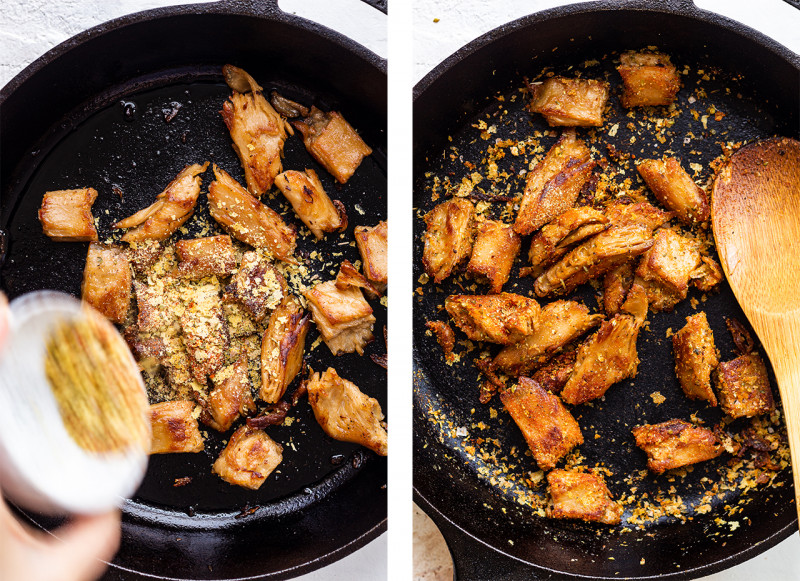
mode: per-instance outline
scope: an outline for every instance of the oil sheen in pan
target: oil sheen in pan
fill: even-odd
[[[440,286],[426,281],[420,260],[425,226],[420,217],[453,190],[473,188],[478,206],[494,195],[511,196],[525,189],[524,171],[554,143],[562,128],[549,128],[541,117],[528,112],[522,77],[508,90],[494,96],[489,105],[464,123],[440,156],[430,157],[416,184],[415,288],[414,322],[416,351],[425,373],[432,381],[433,391],[421,390],[415,395],[418,409],[427,415],[432,433],[497,495],[493,507],[522,522],[545,511],[547,485],[520,432],[496,396],[487,406],[478,402],[479,375],[471,362],[482,350],[457,343],[456,352],[462,354],[460,361],[448,367],[436,339],[424,329],[426,320],[448,318],[439,308],[451,293],[484,293],[486,287],[463,278],[450,278]],[[722,362],[735,357],[732,341],[723,321],[726,316],[746,321],[726,282],[719,291],[703,294],[695,290],[670,313],[651,313],[637,343],[640,362],[636,377],[613,385],[602,399],[570,408],[581,427],[586,442],[568,457],[567,464],[601,468],[613,495],[625,504],[622,528],[645,527],[708,515],[709,534],[725,537],[738,527],[735,508],[753,497],[743,493],[750,487],[788,486],[791,480],[784,423],[776,417],[774,442],[780,440],[780,449],[770,453],[779,470],[731,471],[740,461],[726,453],[717,459],[657,477],[647,472],[645,454],[634,445],[631,427],[678,418],[699,421],[711,428],[723,418],[720,410],[686,398],[675,378],[671,335],[684,325],[686,315],[706,310]],[[738,80],[710,68],[699,70],[684,67],[676,56],[672,57],[682,74],[683,88],[673,109],[625,110],[619,103],[619,80],[611,56],[552,71],[563,75],[609,80],[613,91],[602,128],[578,128],[578,135],[589,142],[595,160],[607,157],[613,166],[626,166],[614,181],[633,190],[644,187],[633,163],[635,159],[660,158],[667,153],[681,159],[683,165],[701,184],[713,176],[712,162],[723,153],[723,146],[769,136],[769,118],[756,104],[742,97]],[[518,278],[519,265],[526,266],[527,237],[504,291],[534,296],[531,278]],[[597,288],[586,284],[570,297],[584,302],[592,312],[602,312]],[[514,219],[505,202],[494,202],[491,214],[497,218],[504,210],[506,223]],[[729,432],[741,432],[751,421],[743,418],[726,427]],[[745,464],[753,465],[750,451],[744,452]],[[503,154],[490,156],[490,147]],[[755,472],[764,474],[756,484]]]
[[[148,205],[186,164],[213,161],[243,184],[244,174],[218,110],[231,91],[225,84],[199,82],[173,85],[137,93],[109,105],[80,122],[47,153],[27,183],[7,225],[12,244],[2,271],[2,285],[11,298],[32,290],[44,288],[57,289],[79,296],[87,245],[83,243],[54,243],[43,235],[36,215],[44,191],[91,186],[100,192],[93,209],[101,241],[110,236],[112,223]],[[224,483],[210,468],[229,437],[206,427],[206,450],[196,454],[173,454],[152,456],[146,478],[129,507],[139,515],[150,508],[184,514],[223,514],[261,505],[259,515],[269,516],[271,504],[290,499],[286,506],[274,507],[278,512],[309,505],[356,475],[368,463],[386,461],[357,446],[328,438],[316,422],[305,397],[290,413],[292,425],[268,427],[267,433],[284,447],[284,460],[257,492]],[[341,200],[347,209],[350,225],[345,233],[329,235],[318,245],[310,234],[298,236],[298,255],[307,257],[314,251],[320,258],[303,262],[323,280],[331,279],[343,258],[354,262],[361,258],[352,242],[355,225],[371,225],[386,218],[386,164],[379,151],[366,158],[349,182],[341,186],[308,155],[298,134],[286,140],[284,169],[315,168],[331,198]],[[369,355],[386,353],[382,330],[386,322],[386,309],[373,300],[375,340],[367,346],[364,356],[349,354],[333,357],[324,343],[309,351],[319,334],[313,324],[306,341],[306,358],[316,371],[332,366],[379,402],[386,412],[385,371],[372,362]],[[199,223],[215,224],[208,214],[205,193],[213,177],[210,171],[203,176],[203,187],[195,215],[186,225],[182,238],[209,234],[196,228]],[[263,199],[289,223],[303,226],[277,190]],[[276,87],[289,97],[310,104],[315,96],[295,87]],[[191,477],[187,485],[175,486],[176,479]],[[273,86],[262,81],[266,93]]]

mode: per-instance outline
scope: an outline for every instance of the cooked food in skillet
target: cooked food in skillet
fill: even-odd
[[[717,457],[723,452],[723,448],[714,433],[709,429],[693,425],[688,422],[676,419],[658,424],[640,426],[633,429],[633,433],[637,445],[645,451],[648,457],[648,468],[656,473],[697,463]]]
[[[697,270],[703,263],[697,242],[668,229],[660,229],[657,234],[653,245],[643,256],[636,271],[636,276],[644,282],[653,312],[672,310],[675,305],[687,297],[689,283],[701,280],[703,275],[698,275]]]
[[[82,290],[82,298],[110,320],[116,323],[121,323],[125,321],[129,308],[131,300],[132,276],[128,258],[122,246],[92,242],[89,246],[83,275]]]
[[[686,325],[673,336],[673,345],[676,375],[684,392],[689,398],[706,400],[712,406],[717,406],[717,400],[711,385],[711,374],[719,363],[718,354],[714,341],[713,333],[709,325],[706,313],[702,311],[686,318]]]
[[[644,289],[635,282],[619,312],[613,318],[602,322],[599,329],[578,348],[573,369],[561,393],[562,399],[573,406],[590,401],[601,396],[614,384],[626,378],[635,376],[639,362],[636,346],[639,331],[644,323],[647,315],[647,300]]]
[[[261,344],[261,369],[262,381],[259,396],[266,403],[278,403],[288,387],[300,371],[305,348],[305,339],[310,326],[309,315],[305,313],[298,299],[288,293],[270,316]]]
[[[333,354],[357,352],[361,354],[366,343],[372,339],[375,319],[372,308],[366,300],[358,287],[352,286],[342,289],[337,286],[335,281],[328,281],[316,285],[304,293],[314,320],[326,344]]]
[[[552,518],[578,519],[603,523],[612,525],[620,523],[623,507],[613,499],[602,477],[594,471],[583,472],[579,471],[554,469],[548,473],[547,478],[552,505],[548,507],[548,515]]]
[[[584,442],[578,423],[556,395],[547,392],[534,381],[521,376],[516,385],[500,391],[500,399],[523,434],[538,465],[544,470],[552,469],[572,448]]]
[[[536,277],[540,276],[544,270],[556,262],[570,250],[574,245],[591,236],[605,230],[609,221],[607,217],[597,210],[589,206],[579,206],[565,211],[556,218],[542,227],[532,238],[528,254],[528,260],[531,266],[524,269],[524,274]]]
[[[528,176],[526,186],[514,224],[514,230],[521,235],[530,234],[572,207],[577,199],[581,189],[588,179],[594,163],[591,159],[589,150],[583,141],[577,138],[575,130],[566,130],[544,158]]]
[[[670,105],[674,100],[681,86],[678,73],[669,56],[663,53],[630,51],[620,55],[620,65],[616,68],[622,78],[623,90],[621,101],[622,105],[628,108],[642,106],[663,106]]]
[[[536,300],[512,293],[502,293],[493,295],[450,295],[445,302],[445,307],[455,325],[465,333],[472,340],[503,344],[515,344],[533,333],[536,327],[541,308]]]
[[[218,431],[223,432],[227,431],[240,416],[247,416],[256,411],[256,405],[252,398],[248,373],[248,360],[246,354],[241,354],[235,362],[221,369],[211,377],[213,388],[210,392],[200,415],[200,420]]]
[[[152,285],[138,280],[133,280],[133,286],[138,312],[135,330],[129,326],[128,331],[134,330],[138,333],[149,333],[175,326],[176,320],[166,308],[166,292],[170,289],[164,286],[163,281],[154,281]],[[155,338],[153,342],[164,343],[160,338]],[[128,341],[131,342],[131,336]]]
[[[190,370],[195,381],[205,386],[208,377],[218,372],[225,362],[225,354],[228,349],[229,341],[227,326],[225,322],[222,302],[217,286],[209,283],[190,287],[185,290],[183,314],[179,318],[183,341],[187,352]]]
[[[124,336],[142,371],[152,404],[153,453],[179,453],[220,450],[213,439],[207,447],[210,430],[231,434],[211,471],[231,484],[257,490],[282,460],[282,447],[267,435],[270,426],[290,426],[298,419],[288,414],[307,392],[308,360],[319,343],[329,340],[332,352],[364,352],[376,318],[361,290],[385,307],[386,300],[371,281],[343,256],[342,246],[348,245],[354,261],[357,241],[341,233],[347,226],[345,206],[326,197],[321,179],[312,171],[287,171],[282,174],[291,191],[301,180],[303,188],[315,187],[310,206],[304,196],[299,199],[297,226],[269,206],[281,200],[275,189],[260,201],[215,163],[214,178],[202,175],[211,162],[187,166],[157,198],[154,204],[113,225],[116,229],[129,228],[128,233],[107,232],[105,243],[91,243],[84,275],[83,296],[123,327]],[[378,401],[348,387],[328,404],[321,404],[320,433],[329,431],[342,441],[360,442],[386,455],[385,425]],[[363,270],[386,288],[386,222],[374,226],[362,228],[365,258]],[[225,105],[232,111],[242,98],[254,103],[263,99],[248,74],[227,66],[224,73],[236,92]],[[319,337],[309,347],[305,340],[311,328],[311,314],[318,306],[318,327],[327,323],[338,337]],[[334,261],[341,263],[339,277],[329,283],[329,297],[315,293]],[[377,407],[372,413],[380,425],[377,431],[360,413],[366,402]],[[351,402],[351,416],[340,412],[334,421],[334,402]],[[364,438],[352,435],[357,425],[382,433]],[[208,218],[203,207],[203,183],[208,187]],[[299,251],[295,247],[299,236],[305,237]],[[291,452],[297,452],[289,429]],[[233,124],[248,121],[247,113]],[[354,298],[343,305],[340,296]],[[289,206],[280,204],[284,216]],[[291,201],[294,189],[285,197]]]
[[[760,355],[756,352],[749,352],[741,355],[730,361],[720,362],[716,371],[716,386],[719,397],[719,403],[724,412],[733,418],[748,417],[769,413],[775,408],[766,367]]]
[[[541,83],[529,85],[532,99],[529,107],[531,111],[542,114],[550,126],[601,126],[603,122],[603,112],[609,93],[609,87],[606,82],[588,79],[580,79],[560,77],[553,77]]]
[[[164,246],[161,241],[151,240],[145,240],[128,244],[127,253],[134,275],[142,278],[147,272],[160,258],[164,250]],[[201,246],[206,242],[197,242]],[[187,259],[190,254],[187,253]]]
[[[270,95],[270,102],[276,111],[288,119],[293,119],[299,117],[305,117],[309,115],[309,108],[299,103],[285,97],[276,91],[272,91]]]
[[[56,241],[97,241],[98,237],[91,211],[94,202],[97,196],[97,191],[93,188],[84,188],[80,189],[45,192],[39,212],[39,218],[45,235]]]
[[[445,360],[448,364],[452,364],[456,359],[453,350],[455,346],[455,335],[452,329],[448,323],[440,321],[428,321],[426,324],[427,328],[433,333],[442,349],[444,353]]]
[[[294,127],[299,130],[302,135],[305,146],[309,153],[334,176],[339,183],[346,183],[354,173],[364,158],[372,153],[372,149],[366,144],[352,126],[336,111],[324,112],[313,106],[307,117],[293,122]]]
[[[295,248],[296,229],[286,224],[279,214],[252,196],[226,172],[215,165],[213,169],[216,179],[209,185],[208,200],[210,213],[220,226],[236,239],[257,248],[264,248],[270,251],[277,259],[290,261]]]
[[[237,485],[252,489],[258,489],[283,459],[282,452],[282,446],[274,441],[262,430],[256,429],[243,425],[237,429],[231,437],[227,445],[213,465],[213,471],[228,483]]]
[[[577,358],[577,348],[572,348],[561,352],[550,359],[544,366],[540,367],[531,374],[531,379],[537,382],[545,390],[555,394],[560,394],[573,372]]]
[[[139,317],[126,330],[127,337],[150,382],[154,397],[169,400],[179,396],[190,408],[188,415],[221,432],[230,430],[239,418],[254,416],[258,409],[252,394],[268,405],[284,406],[283,398],[289,386],[301,371],[310,319],[299,299],[266,251],[235,249],[233,269],[212,267],[214,271],[199,279],[185,276],[181,268],[187,261],[178,259],[178,244],[165,247],[142,281],[135,281]],[[332,350],[363,349],[375,319],[371,307],[355,286],[340,292],[333,280],[309,289],[309,307],[335,319],[339,336],[331,339]],[[257,489],[279,462],[280,455],[276,445],[257,429],[258,421],[253,429],[234,438],[214,465],[214,472],[230,483]],[[223,235],[214,239],[185,240],[189,247],[229,248]],[[356,313],[356,321],[341,321],[341,317],[352,315],[352,304],[368,313],[362,316]],[[159,368],[165,371],[166,383],[159,382]],[[339,298],[352,296],[353,300],[344,305]],[[330,290],[331,296],[324,295],[319,287]]]
[[[375,299],[381,297],[382,293],[365,276],[361,274],[351,262],[345,259],[341,264],[335,280],[336,287],[341,290],[345,290],[349,287],[360,288],[370,298]]]
[[[720,265],[711,257],[701,253],[701,264],[691,273],[692,285],[701,291],[706,292],[713,290],[724,280],[724,274]]]
[[[755,342],[747,329],[736,319],[726,318],[725,323],[732,336],[738,357],[730,361],[722,362],[717,366],[715,382],[719,396],[719,403],[724,412],[733,418],[750,417],[771,413],[775,409],[773,397],[765,364],[755,348]]]
[[[152,205],[114,224],[114,228],[125,229],[133,228],[122,237],[122,241],[131,243],[146,240],[166,240],[191,217],[200,194],[201,179],[199,175],[205,172],[209,164],[207,161],[204,165],[194,164],[185,168],[166,188]]]
[[[536,277],[536,283],[542,293],[565,292],[565,286],[558,290],[558,277],[572,277],[569,290],[607,271],[611,272],[631,262],[632,258],[650,247],[652,231],[670,219],[671,215],[657,209],[646,203],[629,204],[614,202],[603,213],[586,205],[571,208],[543,227],[532,239],[528,257],[531,266],[519,270],[522,276],[531,275]],[[621,294],[618,299],[625,300]]]
[[[554,301],[544,306],[541,310],[535,331],[516,343],[504,347],[497,355],[492,363],[494,367],[508,374],[517,376],[524,375],[544,363],[559,350],[593,327],[597,326],[604,317],[599,314],[591,315],[585,305],[572,301]]]
[[[221,276],[229,276],[237,266],[236,253],[230,237],[226,235],[219,235],[201,238],[181,240],[176,243],[175,247],[179,261],[178,270],[179,276],[198,280],[212,275]]]
[[[674,211],[680,220],[687,225],[705,222],[710,217],[710,208],[706,194],[692,179],[681,166],[679,160],[673,157],[668,157],[662,160],[647,159],[640,162],[637,166],[637,170],[660,203],[670,210]]]
[[[476,281],[489,283],[491,293],[500,293],[503,285],[508,279],[514,262],[521,248],[521,237],[515,233],[512,226],[496,220],[484,220],[477,225],[475,238],[466,273]]]
[[[207,393],[208,375],[215,373],[224,365],[230,336],[222,318],[224,312],[218,295],[209,277],[196,283],[173,275],[176,261],[174,247],[168,246],[145,280],[134,280],[133,284],[138,312],[136,319],[126,321],[124,332],[135,356],[145,371],[145,381],[150,392],[151,400],[160,401],[175,399],[192,400],[194,393]],[[207,319],[200,307],[211,309]]]
[[[230,282],[225,288],[223,300],[230,303],[236,303],[256,322],[263,322],[268,313],[278,306],[288,292],[286,282],[284,278],[267,257],[257,251],[247,251],[242,256],[238,267],[231,277]]]
[[[347,216],[343,205],[337,200],[331,200],[325,192],[322,185],[315,172],[309,168],[303,172],[292,170],[283,172],[276,177],[275,184],[292,205],[294,210],[306,226],[310,229],[317,239],[323,239],[324,233],[344,230],[347,226]]]
[[[556,516],[541,485],[547,472],[559,468],[584,474],[590,468],[614,479],[612,491],[626,486],[631,494],[619,494],[619,516],[608,523],[642,526],[666,517],[684,520],[697,509],[653,476],[669,470],[669,482],[685,478],[687,465],[723,456],[701,468],[712,474],[702,480],[729,494],[772,479],[789,458],[779,412],[772,403],[737,417],[718,406],[708,419],[697,411],[666,415],[657,406],[709,409],[720,399],[723,376],[717,366],[728,347],[717,347],[710,329],[723,321],[715,310],[701,311],[723,280],[710,235],[708,199],[699,175],[711,180],[720,160],[741,144],[725,140],[725,130],[722,111],[693,111],[690,106],[706,95],[702,86],[679,98],[682,75],[666,55],[650,52],[628,53],[611,68],[613,55],[603,56],[606,82],[628,75],[628,83],[609,84],[609,97],[599,117],[613,119],[598,129],[549,129],[555,123],[529,115],[544,89],[562,84],[562,78],[545,69],[537,82],[526,84],[534,103],[524,110],[524,89],[495,95],[477,121],[448,139],[447,147],[419,181],[430,197],[418,207],[422,260],[414,299],[424,306],[424,334],[438,341],[452,375],[454,397],[466,397],[463,385],[473,385],[480,404],[458,422],[447,423],[447,407],[431,400],[429,418],[443,438],[452,441],[473,468],[505,498],[531,507],[538,515]],[[543,456],[529,426],[539,419],[532,404],[527,415],[513,408],[511,395],[532,384],[571,415],[582,438],[554,460]],[[542,308],[530,334],[514,333],[505,342],[482,328],[501,329],[503,323],[525,315],[522,306],[497,318],[479,301],[499,294],[539,298]],[[619,443],[621,453],[639,443],[651,456],[651,477],[643,470],[612,474],[593,445],[597,441]],[[737,359],[732,380],[742,391],[737,402],[771,393],[766,368],[763,373],[748,359]],[[499,234],[511,226],[529,252],[517,263],[515,250],[493,241],[495,248],[478,252],[483,223]],[[650,361],[641,361],[644,340],[650,352],[662,345],[677,374],[654,379]],[[620,433],[614,425],[591,423],[612,414],[608,401],[635,408],[638,420]],[[699,164],[689,144],[701,134],[722,145],[722,157]],[[505,271],[497,281],[472,273],[472,260],[486,251]],[[781,462],[741,459],[753,432],[769,442],[769,454]],[[588,74],[599,62],[590,60],[573,68],[579,79]],[[477,302],[471,309],[454,310],[454,296]],[[505,411],[492,407],[493,394],[499,393]],[[680,325],[668,328],[673,310],[680,313]],[[683,117],[698,121],[687,129],[676,121]],[[567,428],[553,429],[557,443]],[[737,418],[758,417],[749,426]],[[599,522],[589,513],[574,517]],[[451,322],[442,321],[442,310],[449,311]],[[431,253],[432,243],[448,240]],[[628,430],[638,424],[636,439]],[[639,381],[644,368],[648,383]],[[668,391],[673,382],[679,395]]]
[[[388,437],[381,408],[377,400],[366,395],[353,383],[339,376],[335,369],[329,367],[324,373],[313,373],[307,385],[309,401],[319,423],[328,435],[336,439],[360,444],[383,456],[387,455],[388,447]]]
[[[224,65],[223,72],[226,81],[233,91],[229,99],[223,105],[221,112],[224,121],[230,133],[234,147],[243,167],[248,190],[254,196],[259,197],[270,189],[276,176],[281,173],[284,142],[287,137],[286,122],[265,99],[262,93],[263,89],[246,71],[231,65]]]
[[[385,220],[372,227],[364,226],[356,226],[354,233],[356,241],[362,259],[364,275],[381,291],[385,290],[388,280],[388,226]]]
[[[626,298],[628,292],[633,285],[634,279],[633,261],[628,261],[610,269],[603,278],[603,307],[607,315],[612,316],[616,314],[620,309]]]
[[[660,229],[655,236],[653,244],[642,257],[635,274],[645,281],[656,282],[674,292],[678,300],[684,300],[688,291],[688,284],[692,273],[700,263],[700,255],[695,242],[668,229]]]
[[[604,274],[612,268],[648,250],[654,243],[651,232],[647,227],[636,224],[630,224],[621,226],[613,226],[589,239],[572,250],[555,264],[544,271],[535,281],[534,288],[537,295],[542,298],[567,294],[571,292],[578,286]]]
[[[662,210],[646,202],[629,203],[624,200],[613,201],[607,206],[605,212],[611,224],[618,226],[635,225],[643,226],[653,231],[660,227],[665,225],[674,217],[674,213]]]
[[[424,216],[427,227],[424,241],[425,245],[423,257],[426,272],[438,283],[449,277],[456,267],[468,258],[472,250],[473,238],[473,226],[474,206],[470,201],[459,198],[454,198],[438,205]]]
[[[193,401],[183,400],[175,400],[151,405],[151,417],[152,437],[151,454],[174,453],[195,453],[203,450],[204,444],[197,421],[193,414],[196,406]]]

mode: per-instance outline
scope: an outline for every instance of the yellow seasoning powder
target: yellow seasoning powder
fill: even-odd
[[[45,372],[58,406],[65,428],[77,445],[88,452],[97,453],[117,452],[132,446],[149,447],[149,428],[147,414],[147,397],[141,385],[138,370],[131,365],[129,352],[123,340],[109,323],[93,312],[87,311],[83,317],[58,322],[46,342]]]

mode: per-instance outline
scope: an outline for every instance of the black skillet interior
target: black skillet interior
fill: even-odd
[[[229,61],[248,70],[269,93],[272,88],[304,104],[341,111],[374,150],[347,184],[340,185],[308,155],[298,135],[286,140],[284,168],[315,168],[331,198],[342,200],[350,217],[347,231],[316,245],[307,231],[298,238],[298,255],[307,257],[316,250],[329,265],[307,262],[325,281],[342,259],[358,260],[358,251],[349,245],[355,225],[371,225],[386,217],[386,95],[384,62],[355,43],[312,23],[285,15],[272,3],[247,5],[232,3],[160,10],[124,18],[79,36],[45,56],[8,85],[0,95],[2,153],[1,227],[8,235],[0,286],[11,298],[38,288],[58,289],[78,296],[87,244],[55,244],[43,235],[36,214],[44,190],[91,186],[100,192],[92,213],[98,218],[101,240],[111,234],[110,224],[148,205],[186,164],[211,160],[243,183],[243,173],[218,110],[230,92],[221,77],[221,66]],[[386,461],[363,449],[328,438],[317,424],[305,399],[290,413],[295,422],[267,430],[284,448],[284,462],[257,492],[225,484],[209,470],[228,435],[209,434],[203,454],[153,456],[143,485],[125,506],[124,542],[108,578],[127,578],[129,570],[167,578],[247,578],[258,575],[292,576],[342,558],[386,529]],[[375,338],[364,354],[333,357],[322,343],[307,358],[317,371],[332,366],[386,406],[385,371],[370,360],[369,354],[384,354],[385,309],[375,302]],[[303,226],[279,195],[265,201],[291,223]],[[194,217],[182,237],[197,236]],[[191,476],[191,483],[175,488],[174,479]],[[202,195],[197,217],[209,216]],[[311,345],[319,336],[313,325],[306,344]],[[212,178],[210,168],[203,181],[205,191]]]
[[[653,10],[651,3],[598,3],[549,10],[496,29],[453,55],[415,88],[415,287],[420,286],[423,224],[420,216],[434,205],[430,197],[431,174],[458,183],[472,172],[463,165],[470,161],[485,173],[485,150],[496,139],[519,139],[548,127],[525,110],[520,88],[547,67],[556,72],[610,80],[612,84],[612,107],[600,140],[636,157],[659,157],[669,150],[685,162],[701,164],[700,180],[710,177],[709,163],[723,152],[719,142],[748,141],[776,134],[797,136],[800,89],[800,58],[730,21],[698,11],[690,2]],[[686,523],[667,517],[632,532],[581,523],[541,519],[516,500],[532,491],[525,478],[537,469],[531,457],[509,451],[528,447],[497,399],[485,406],[478,403],[478,375],[470,362],[445,366],[439,345],[425,330],[425,320],[448,318],[440,309],[448,293],[472,292],[450,278],[438,287],[429,282],[414,300],[415,406],[415,497],[442,528],[453,554],[457,577],[467,579],[510,578],[652,578],[659,576],[690,578],[721,570],[767,549],[797,529],[790,469],[783,469],[773,486],[723,495],[706,516],[692,511]],[[630,427],[694,415],[713,426],[720,418],[720,411],[685,399],[675,378],[668,329],[677,330],[694,310],[686,300],[671,313],[650,314],[648,329],[639,335],[639,375],[610,388],[603,401],[573,408],[587,441],[580,449],[586,466],[604,465],[614,473],[606,479],[617,498],[631,489],[622,479],[645,468],[645,455],[633,444]],[[611,62],[618,51],[654,45],[670,54],[680,70],[688,66],[678,108],[684,109],[662,144],[644,130],[629,131],[627,113],[619,104],[619,79]],[[697,467],[684,477],[636,477],[637,493],[668,498],[671,486],[692,507],[726,468],[729,456]],[[697,309],[706,311],[724,361],[734,355],[723,315],[745,320],[728,285],[700,302]],[[506,155],[497,169],[515,175],[530,158]],[[515,278],[516,268],[504,290],[531,295],[532,280]],[[597,302],[596,291],[587,285],[579,295],[593,310]],[[702,118],[711,104],[727,115],[719,122]],[[479,120],[498,129],[487,142],[480,137]],[[736,517],[727,516],[723,504],[737,505]],[[649,396],[656,391],[667,399],[659,405]],[[552,136],[541,139],[546,151],[556,138]],[[524,178],[513,185],[511,193],[523,190]],[[632,174],[633,188],[642,183]],[[690,130],[696,138],[683,142]],[[618,123],[615,137],[607,134]],[[601,145],[598,154],[609,156]],[[523,241],[523,262],[528,240]],[[699,111],[697,120],[688,112]]]

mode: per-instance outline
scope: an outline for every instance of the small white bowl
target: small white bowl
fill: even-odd
[[[91,453],[78,446],[66,430],[44,370],[46,343],[52,328],[58,322],[85,316],[81,302],[66,294],[53,291],[38,291],[15,299],[9,306],[9,331],[5,345],[0,350],[0,489],[12,502],[30,510],[49,515],[98,514],[119,506],[138,488],[146,470],[149,451],[138,445],[113,453]],[[144,393],[145,388],[132,355],[130,362]]]

